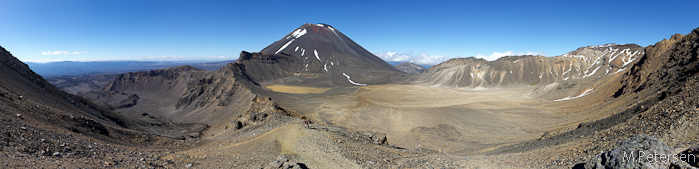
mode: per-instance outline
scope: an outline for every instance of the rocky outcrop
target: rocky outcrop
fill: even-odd
[[[228,125],[225,129],[242,129],[249,126],[254,126],[261,125],[270,120],[276,120],[285,118],[288,114],[285,109],[282,108],[271,100],[269,97],[263,96],[256,96],[252,101],[252,103],[248,109],[240,114],[232,121]]]
[[[225,106],[236,102],[233,102],[233,95],[246,94],[251,94],[250,90],[241,86],[244,83],[248,83],[253,86],[257,84],[251,80],[251,77],[244,73],[244,65],[236,64],[229,64],[220,70],[197,81],[194,85],[190,86],[184,95],[179,99],[175,105],[177,109],[188,107],[193,108],[200,108],[206,106],[207,104],[214,103],[219,106]]]
[[[275,159],[275,161],[270,162],[267,167],[264,168],[267,169],[307,169],[307,167],[302,163],[298,163],[290,161],[289,160],[285,155],[281,154]]]
[[[229,135],[243,132],[255,129],[257,127],[267,125],[281,125],[291,121],[293,117],[301,115],[286,109],[273,102],[269,97],[257,94],[253,90],[263,90],[253,79],[258,79],[272,78],[276,76],[285,76],[281,74],[265,74],[265,76],[254,74],[254,70],[246,69],[246,67],[258,70],[263,70],[255,68],[248,67],[248,63],[253,61],[256,57],[263,60],[276,60],[270,57],[278,56],[279,55],[255,54],[244,53],[240,55],[253,58],[242,58],[234,63],[229,64],[220,70],[213,73],[201,79],[195,84],[189,87],[184,95],[176,101],[174,112],[167,117],[179,122],[194,123],[203,123],[212,127],[207,131],[211,135]],[[262,62],[257,62],[253,64],[266,64]],[[270,61],[269,64],[278,64]],[[255,65],[263,67],[265,65]]]
[[[387,137],[386,134],[380,133],[373,133],[369,135],[370,138],[373,143],[383,145],[388,145]]]
[[[426,69],[423,67],[413,63],[407,62],[396,65],[395,66],[395,67],[402,71],[406,73],[418,75],[423,73],[428,69]]]
[[[283,54],[252,53],[242,51],[238,60],[231,65],[240,70],[238,70],[242,77],[244,77],[255,83],[259,83],[294,76],[299,72],[302,66],[301,64],[301,60],[295,57]]]
[[[692,165],[696,167],[696,162],[697,158],[695,149],[688,149],[678,154],[674,153],[670,147],[652,137],[643,134],[639,134],[627,139],[620,141],[617,146],[608,152],[598,154],[590,161],[584,164],[581,168],[590,169],[617,168],[621,169],[634,168],[688,168]],[[694,163],[687,163],[688,161]]]
[[[452,59],[434,66],[418,77],[420,82],[432,85],[436,85],[456,87],[484,87],[507,86],[522,86],[538,84],[546,84],[576,79],[592,79],[614,74],[624,71],[636,62],[638,58],[644,54],[643,47],[633,44],[620,45],[614,44],[609,44],[605,45],[582,47],[576,50],[563,55],[554,57],[534,56],[509,56],[500,58],[494,61],[487,61],[483,59],[472,58],[460,58]]]
[[[688,78],[696,75],[699,71],[699,27],[686,35],[682,35],[678,34],[674,35],[669,39],[665,39],[657,43],[646,48],[646,55],[640,58],[637,66],[634,66],[622,81],[622,87],[616,92],[615,97],[628,93],[633,93],[645,90],[649,92],[655,92],[660,91],[673,92],[673,88],[683,82]]]
[[[620,142],[618,146],[612,149],[611,151],[599,154],[591,161],[585,164],[585,168],[669,168],[670,164],[671,164],[669,160],[660,160],[657,158],[661,155],[665,156],[673,154],[671,148],[656,139],[644,134],[640,134]]]

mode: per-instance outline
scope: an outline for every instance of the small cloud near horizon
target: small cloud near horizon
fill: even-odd
[[[392,51],[385,51],[381,53],[373,53],[378,57],[388,62],[411,62],[420,65],[435,65],[445,61],[451,58],[446,56],[440,55],[431,55],[425,52],[419,53],[415,53],[411,51],[406,53],[400,53]]]
[[[481,58],[489,61],[493,61],[505,56],[512,56],[531,55],[538,55],[545,56],[545,54],[540,52],[530,52],[532,51],[524,52],[518,52],[516,53],[512,51],[508,51],[504,52],[494,52],[490,55],[485,55],[479,54],[476,56],[474,57],[479,58]]]
[[[80,52],[80,51],[49,51],[44,51],[46,52],[41,52],[42,55],[73,55],[86,54],[89,52],[84,51]]]

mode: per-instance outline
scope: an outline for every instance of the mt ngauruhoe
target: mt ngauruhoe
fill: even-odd
[[[39,167],[96,168],[105,166],[156,168],[373,168],[620,168],[628,167],[679,168],[699,167],[696,162],[685,160],[650,162],[646,160],[626,161],[618,154],[643,151],[649,154],[664,154],[668,156],[699,156],[699,96],[699,68],[699,27],[686,35],[677,35],[647,47],[630,44],[611,44],[582,47],[561,56],[507,56],[494,61],[472,58],[455,58],[426,69],[414,64],[406,63],[394,67],[374,55],[328,24],[305,24],[258,52],[241,51],[239,59],[215,71],[208,71],[184,65],[170,68],[96,77],[60,77],[64,79],[89,79],[90,88],[102,83],[98,90],[77,93],[81,98],[62,92],[34,73],[4,50],[0,51],[0,77],[1,135],[0,142],[0,166],[12,168]],[[84,86],[61,83],[63,88],[87,90]],[[115,77],[109,82],[102,82],[107,77]]]
[[[389,83],[404,79],[407,75],[363,48],[338,30],[327,24],[304,24],[293,32],[265,48],[261,52],[267,54],[276,54],[288,56],[301,65],[290,69],[295,73],[292,78],[283,79],[279,79],[282,83],[287,84],[323,87],[328,86],[347,86],[379,84]]]

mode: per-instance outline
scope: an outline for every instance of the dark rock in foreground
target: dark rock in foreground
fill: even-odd
[[[297,163],[289,161],[289,160],[285,155],[281,154],[276,158],[276,160],[271,162],[265,169],[274,169],[279,168],[288,169],[286,168],[293,169],[307,169],[307,167],[302,163]]]
[[[691,168],[690,165],[685,161],[693,162],[696,166],[696,149],[687,150],[679,154],[673,153],[670,147],[652,137],[643,134],[639,134],[619,142],[619,145],[608,152],[601,153],[597,155],[589,162],[585,163],[583,168],[590,169],[613,168]],[[583,167],[580,163],[577,167]]]

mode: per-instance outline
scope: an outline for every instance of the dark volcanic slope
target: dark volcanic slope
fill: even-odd
[[[151,146],[156,141],[173,141],[149,133],[133,130],[143,125],[142,121],[125,118],[114,112],[98,107],[91,103],[62,91],[45,80],[34,72],[25,64],[19,61],[3,48],[0,47],[0,150],[0,167],[5,168],[96,168],[114,164],[118,167],[133,168],[140,167],[149,163],[164,164],[164,160],[150,157],[159,156],[159,150],[149,151],[138,150],[146,146]],[[160,123],[152,123],[152,128],[158,128],[169,125]],[[138,161],[135,159],[149,159]],[[186,130],[181,128],[176,131]]]
[[[2,63],[0,77],[0,85],[2,112],[11,116],[15,113],[22,114],[23,119],[47,125],[53,128],[65,129],[90,136],[113,141],[118,141],[132,137],[150,137],[154,134],[162,136],[175,137],[192,134],[187,132],[194,132],[194,136],[204,128],[192,129],[192,125],[177,124],[158,119],[151,119],[145,120],[137,119],[105,109],[79,97],[64,92],[35,73],[25,64],[16,59],[8,52],[3,49],[0,52],[0,59]],[[147,134],[141,131],[152,131]]]
[[[407,62],[406,62],[396,65],[395,66],[395,67],[402,71],[410,74],[414,74],[418,75],[423,73],[428,69],[426,69],[423,67],[413,63]]]
[[[624,71],[634,63],[636,59],[644,54],[643,47],[633,44],[620,45],[614,44],[608,44],[606,45],[582,47],[567,54],[555,57],[531,56],[510,56],[501,58],[495,61],[487,61],[482,59],[472,58],[462,58],[452,59],[432,67],[418,78],[426,84],[457,87],[484,87],[507,86],[516,86],[536,84],[544,84],[575,79],[581,79],[596,78],[614,74]]]
[[[3,115],[13,116],[19,114],[26,118],[66,129],[73,130],[80,133],[108,136],[114,130],[121,128],[124,122],[119,118],[110,112],[95,106],[87,101],[64,92],[52,85],[34,72],[25,64],[18,60],[3,48],[0,48],[0,71],[0,93],[0,101]]]
[[[399,80],[406,76],[404,73],[369,52],[336,29],[327,24],[304,24],[293,32],[265,48],[260,52],[268,54],[277,54],[288,55],[298,61],[301,66],[289,71],[298,73],[294,79],[283,83],[297,83],[314,86],[345,86],[388,83]]]
[[[100,90],[90,92],[81,94],[81,96],[101,106],[120,112],[130,114],[141,114],[145,113],[158,116],[164,116],[174,111],[174,104],[188,89],[206,75],[211,74],[211,72],[190,66],[184,66],[175,67],[148,71],[132,72],[117,75],[113,80],[108,83]]]

